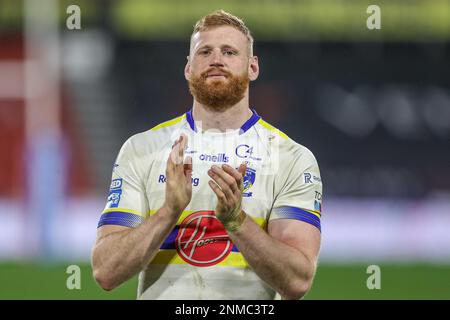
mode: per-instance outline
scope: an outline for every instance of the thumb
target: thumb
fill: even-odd
[[[247,164],[244,162],[242,163],[241,163],[238,169],[238,171],[242,176],[242,181],[240,182],[243,182],[244,176],[245,178],[247,168]]]

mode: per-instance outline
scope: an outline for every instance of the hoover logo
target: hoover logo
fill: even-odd
[[[181,224],[178,234],[175,241],[175,246],[179,255],[183,260],[192,265],[202,267],[213,266],[224,260],[228,256],[232,249],[233,245],[222,223],[217,218],[214,211],[197,211],[185,218]]]

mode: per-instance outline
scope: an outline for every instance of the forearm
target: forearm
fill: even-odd
[[[94,271],[94,275],[104,289],[111,290],[127,280],[143,269],[155,256],[164,240],[165,240],[176,224],[177,216],[170,213],[163,207],[150,217],[145,220],[141,225],[134,229],[126,230],[112,233],[98,240],[96,245],[93,250],[92,261]]]
[[[291,246],[271,237],[267,232],[260,227],[247,215],[239,231],[229,233],[230,238],[240,251],[256,274],[276,291],[279,292],[284,299],[299,299],[308,291],[311,285],[315,270],[315,261],[310,261],[304,253]]]

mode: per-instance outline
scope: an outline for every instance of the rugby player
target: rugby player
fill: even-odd
[[[301,299],[311,287],[317,266],[321,239],[321,214],[322,184],[317,162],[311,151],[265,121],[249,105],[249,83],[257,79],[259,72],[258,58],[253,53],[253,39],[249,30],[240,18],[220,10],[201,18],[196,24],[192,33],[185,74],[193,100],[192,108],[182,115],[129,138],[122,147],[114,165],[107,203],[98,223],[97,238],[92,254],[93,275],[103,289],[112,290],[139,272],[138,299]]]

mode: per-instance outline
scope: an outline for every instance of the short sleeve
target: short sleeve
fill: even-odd
[[[279,172],[278,184],[276,184],[276,195],[269,220],[280,219],[296,219],[311,224],[321,230],[322,183],[319,167],[317,162],[312,152],[301,145],[301,147],[290,153],[286,158],[291,160],[286,162],[287,167]]]
[[[98,223],[98,227],[105,225],[119,225],[134,228],[144,221],[148,211],[148,207],[144,184],[140,176],[136,158],[130,138],[123,145],[118,155],[112,171],[112,177],[106,205]]]

